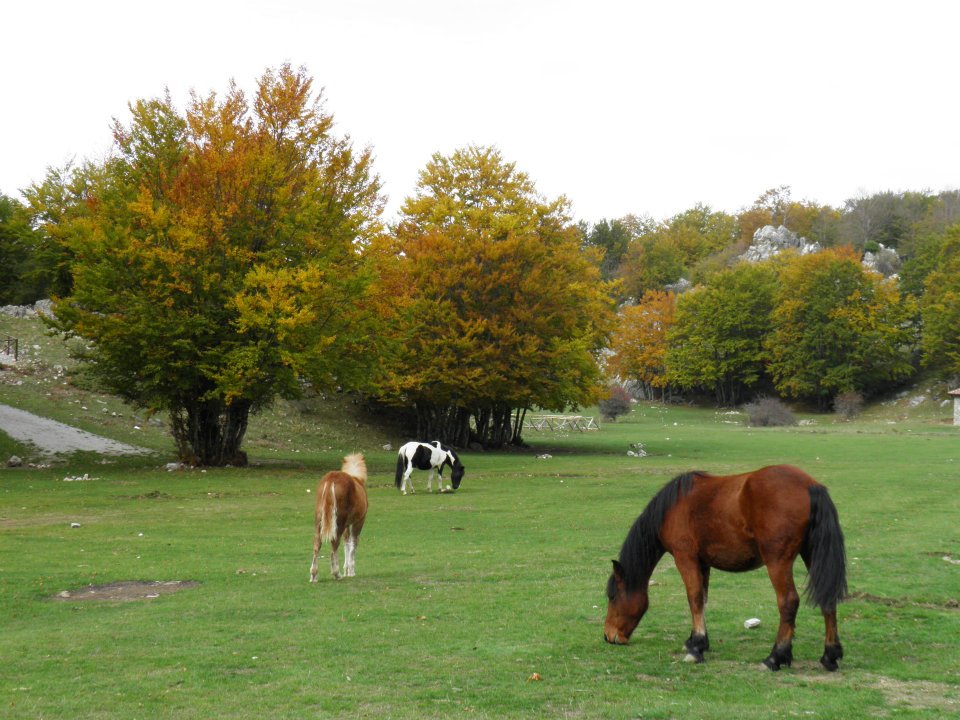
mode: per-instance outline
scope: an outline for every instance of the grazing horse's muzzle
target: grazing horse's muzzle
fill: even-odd
[[[605,627],[603,634],[604,639],[608,644],[617,645],[628,645],[629,639],[621,636],[617,629],[609,630]]]

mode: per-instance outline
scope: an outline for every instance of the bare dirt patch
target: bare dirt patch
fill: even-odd
[[[916,602],[905,598],[893,598],[877,596],[864,592],[857,591],[850,594],[850,599],[861,600],[869,603],[882,605],[888,607],[896,608],[913,607],[937,610],[956,610],[960,609],[960,601],[954,599],[950,599],[941,604]]]
[[[194,581],[155,581],[151,582],[135,581],[125,581],[102,585],[91,585],[84,588],[63,591],[54,596],[52,600],[65,602],[101,601],[126,602],[148,600],[190,588],[198,587],[201,583]]]
[[[960,707],[960,701],[955,687],[941,683],[925,681],[906,681],[880,676],[872,686],[880,690],[889,704],[905,707],[914,710],[933,710],[953,715]]]

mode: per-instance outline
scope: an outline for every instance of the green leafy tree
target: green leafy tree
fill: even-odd
[[[639,298],[649,291],[663,291],[667,286],[677,282],[683,275],[686,269],[683,251],[671,236],[658,232],[637,239],[631,243],[626,252],[621,267],[621,276],[624,294],[629,297]]]
[[[23,301],[21,285],[23,275],[29,257],[30,241],[30,228],[27,221],[24,207],[14,199],[0,194],[0,304],[19,304]]]
[[[927,275],[925,282],[925,292],[921,301],[923,362],[927,366],[936,370],[952,380],[960,377],[960,225],[954,225],[945,235],[938,257],[936,268]]]
[[[584,241],[585,246],[598,249],[603,253],[600,267],[602,277],[606,280],[611,280],[617,277],[620,265],[631,240],[631,235],[627,226],[619,220],[608,221],[604,219],[593,226],[585,236]]]
[[[520,441],[523,414],[528,408],[541,407],[558,411],[596,400],[602,387],[597,355],[605,343],[612,314],[607,285],[600,280],[597,258],[580,248],[580,231],[569,221],[567,201],[562,197],[551,202],[541,198],[531,180],[491,147],[467,147],[447,156],[436,154],[421,172],[415,195],[405,201],[396,235],[395,260],[384,283],[404,291],[395,301],[402,309],[388,340],[394,349],[383,361],[390,374],[379,393],[388,402],[417,408],[418,436],[463,445],[471,438],[490,447]]]
[[[770,359],[770,370],[778,390],[785,396],[816,401],[824,409],[837,394],[854,391],[870,395],[910,376],[913,371],[909,351],[915,342],[911,321],[914,314],[914,301],[902,299],[896,284],[863,267],[853,249],[841,248],[794,258],[785,264],[780,276],[781,288],[773,315],[773,329],[766,344]]]
[[[917,298],[922,298],[925,292],[927,278],[940,267],[941,258],[947,239],[947,235],[931,234],[919,239],[911,246],[912,254],[903,264],[900,273],[900,287],[903,292]]]
[[[741,263],[711,277],[709,283],[679,297],[674,323],[668,334],[666,361],[667,377],[672,384],[691,389],[702,388],[713,392],[720,404],[736,404],[764,377],[767,354],[763,343],[771,329],[771,319],[777,288],[776,272],[770,264]]]
[[[333,120],[305,72],[285,66],[261,76],[251,103],[232,83],[223,97],[194,95],[185,113],[179,113],[168,97],[132,103],[130,124],[114,123],[115,153],[101,165],[85,167],[76,177],[35,189],[34,198],[47,215],[47,230],[64,244],[72,259],[72,290],[55,304],[56,328],[90,340],[92,369],[108,387],[137,404],[170,413],[174,435],[182,459],[206,465],[244,462],[241,446],[250,414],[279,396],[296,396],[305,377],[322,386],[352,381],[366,336],[365,289],[369,283],[359,242],[376,232],[381,203],[369,151],[355,152],[348,139],[332,135]],[[79,200],[42,207],[43,199],[79,196]]]

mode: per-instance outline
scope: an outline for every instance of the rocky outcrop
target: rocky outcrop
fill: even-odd
[[[21,318],[36,316],[39,312],[49,316],[52,315],[52,301],[48,299],[38,301],[32,305],[12,305],[0,306],[0,314]]]
[[[879,243],[879,247],[876,252],[868,251],[865,252],[862,260],[864,266],[887,277],[895,275],[899,272],[902,261],[896,250],[892,248],[888,248]]]
[[[767,260],[787,250],[794,250],[803,255],[820,251],[822,246],[816,242],[810,243],[806,239],[783,226],[776,227],[769,225],[757,230],[754,234],[752,243],[742,257],[746,260],[756,262]]]

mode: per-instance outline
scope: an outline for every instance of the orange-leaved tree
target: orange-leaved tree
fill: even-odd
[[[465,446],[471,439],[490,447],[520,441],[523,413],[534,406],[559,411],[595,400],[602,381],[596,357],[606,341],[612,317],[608,284],[601,280],[596,252],[580,249],[580,234],[567,215],[568,202],[562,197],[550,203],[538,194],[532,181],[491,147],[467,147],[445,157],[436,153],[420,174],[415,196],[406,199],[395,235],[396,251],[386,274],[393,274],[393,286],[403,290],[402,309],[389,334],[393,350],[383,360],[388,375],[379,392],[384,401],[417,409],[417,436]]]
[[[663,399],[669,386],[665,365],[667,349],[667,334],[674,322],[676,297],[674,293],[648,290],[637,303],[623,308],[619,313],[616,329],[611,340],[612,354],[607,363],[609,373],[623,380],[636,382],[646,399],[653,399],[658,395]]]
[[[80,200],[58,208],[56,198],[76,196],[56,192],[56,182],[35,187],[28,195],[36,213],[69,246],[73,276],[72,292],[56,301],[54,327],[89,340],[91,367],[109,388],[137,404],[169,413],[181,459],[204,465],[244,462],[241,445],[250,414],[278,396],[296,396],[305,378],[317,384],[346,383],[361,372],[357,360],[364,358],[367,288],[370,280],[363,255],[364,241],[376,232],[382,204],[369,150],[356,153],[349,140],[332,134],[333,120],[304,70],[283,66],[261,76],[251,102],[233,83],[222,97],[194,95],[182,114],[167,97],[132,103],[130,124],[114,123],[115,152],[104,162],[83,167],[84,192]]]

